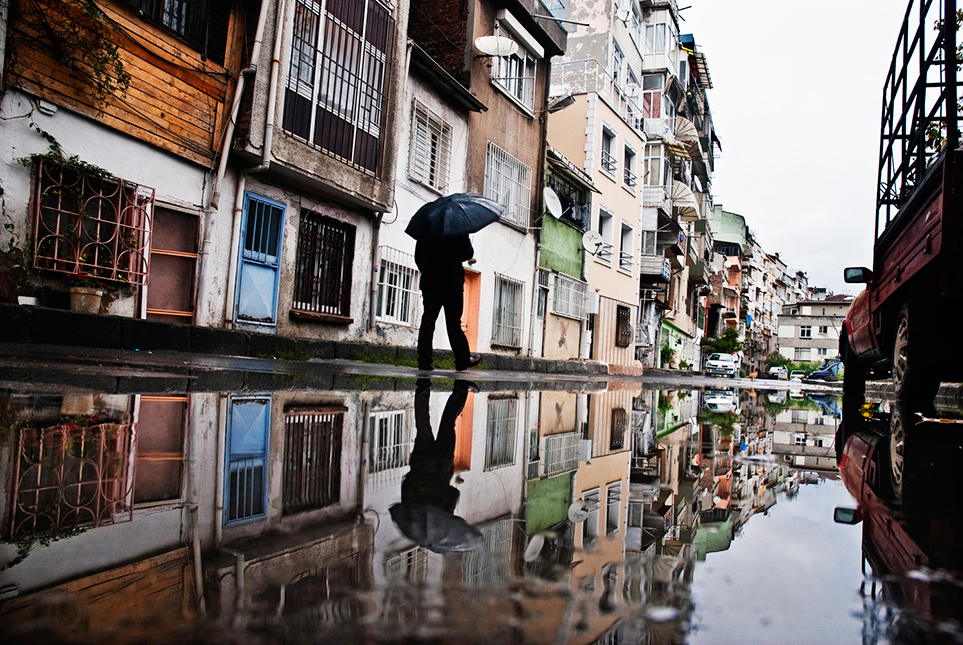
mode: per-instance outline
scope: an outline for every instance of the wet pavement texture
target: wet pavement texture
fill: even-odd
[[[401,365],[333,358],[302,361],[181,352],[0,343],[0,505],[0,637],[5,642],[137,642],[834,643],[962,642],[961,527],[954,494],[963,443],[954,405],[940,406],[940,422],[886,400],[884,386],[875,387],[854,428],[843,428],[838,386],[652,373],[638,377],[496,369],[421,372]]]

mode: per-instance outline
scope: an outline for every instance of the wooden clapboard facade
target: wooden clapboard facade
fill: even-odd
[[[221,135],[244,54],[243,39],[247,10],[238,2],[205,2],[183,3],[184,11],[173,18],[160,7],[165,4],[152,0],[15,0],[11,1],[6,82],[34,96],[92,118],[116,130],[201,165],[211,167],[221,144]],[[130,80],[126,92],[117,91],[100,101],[91,82],[91,68],[83,59],[84,40],[67,38],[66,45],[57,33],[70,24],[85,29],[85,13],[91,5],[102,11],[107,38],[118,46],[117,54]],[[192,36],[195,31],[204,34],[200,39]]]

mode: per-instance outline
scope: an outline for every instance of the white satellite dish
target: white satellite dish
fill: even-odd
[[[592,231],[586,231],[582,237],[582,243],[585,250],[594,256],[598,254],[604,243],[602,236],[598,232]]]
[[[562,206],[559,198],[555,192],[551,187],[545,187],[543,191],[543,196],[546,208],[551,215],[556,219],[560,218],[563,212]]]
[[[491,35],[489,36],[481,36],[474,41],[474,47],[481,55],[502,57],[514,55],[518,50],[518,44],[510,38],[498,35]]]
[[[577,500],[571,504],[568,510],[568,516],[569,520],[575,523],[579,523],[585,521],[589,515],[589,510],[587,504],[583,501]]]
[[[525,551],[523,558],[525,562],[532,562],[536,560],[542,549],[545,541],[545,535],[540,533],[533,536],[530,541],[528,546]]]

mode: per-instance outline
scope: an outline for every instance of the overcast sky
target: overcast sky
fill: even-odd
[[[765,251],[779,254],[791,270],[806,271],[811,285],[824,286],[837,293],[857,293],[860,285],[844,285],[841,272],[845,266],[871,266],[882,89],[908,0],[840,0],[829,5],[795,0],[678,0],[683,19],[679,31],[693,34],[699,50],[705,55],[713,85],[707,96],[722,149],[713,178],[713,199],[727,211],[743,215]]]

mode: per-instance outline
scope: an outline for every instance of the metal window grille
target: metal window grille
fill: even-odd
[[[618,533],[620,524],[621,488],[621,482],[616,482],[607,486],[606,493],[607,506],[606,511],[606,531],[607,535],[614,535]]]
[[[496,274],[493,320],[493,330],[492,343],[498,345],[509,347],[521,347],[523,317],[522,312],[522,304],[524,284],[517,280],[502,275]]]
[[[476,527],[483,535],[487,548],[483,550],[467,552],[464,557],[462,567],[462,580],[465,585],[471,587],[487,587],[504,588],[504,584],[511,578],[511,558],[513,545],[514,521],[509,517]]]
[[[289,132],[319,146],[322,150],[360,169],[377,172],[380,159],[385,76],[389,36],[393,25],[389,10],[375,0],[327,0],[323,5],[313,0],[297,0],[292,36],[292,53],[286,89],[282,127]]]
[[[424,547],[416,547],[391,555],[385,557],[384,567],[386,579],[391,582],[423,583],[427,580],[428,552]]]
[[[369,416],[369,474],[402,468],[408,465],[412,447],[411,426],[406,410],[376,411]]]
[[[624,439],[628,426],[628,415],[624,409],[618,408],[612,410],[610,441],[610,450],[621,450],[624,445]]]
[[[553,313],[557,315],[574,318],[580,320],[584,320],[586,316],[585,307],[588,285],[584,282],[562,274],[555,274],[553,305]]]
[[[46,535],[57,535],[78,527],[101,526],[131,520],[133,511],[131,501],[133,490],[130,468],[130,455],[134,448],[133,426],[129,424],[106,423],[87,427],[65,424],[44,428],[20,428],[14,468],[12,505],[10,517],[10,538],[15,541]]]
[[[281,247],[280,232],[284,211],[282,207],[249,194],[247,198],[247,217],[245,226],[243,256],[245,260],[273,266],[278,266]]]
[[[452,129],[450,125],[419,102],[415,101],[413,108],[409,162],[409,176],[415,180],[443,192],[447,192],[450,164]]]
[[[420,273],[415,267],[413,256],[388,246],[381,246],[380,251],[380,259],[378,293],[376,305],[376,316],[379,321],[404,325],[411,325],[413,321]]]
[[[627,167],[624,170],[624,183],[627,187],[634,188],[637,184],[637,175],[633,172]]]
[[[517,398],[489,398],[488,405],[488,413],[485,462],[484,471],[515,465],[515,451],[518,420],[517,415]]]
[[[631,311],[629,307],[622,305],[617,305],[616,314],[616,329],[615,346],[625,348],[633,344],[633,330],[631,318]]]
[[[518,52],[510,56],[495,57],[492,67],[493,73],[492,80],[529,110],[534,110],[534,98],[536,67],[536,60],[531,54],[521,47]]]
[[[124,4],[137,10],[142,18],[158,24],[179,35],[194,49],[218,64],[224,63],[230,8],[228,3],[205,0],[119,0]]]
[[[578,432],[560,434],[547,435],[544,440],[544,474],[549,477],[568,472],[573,472],[578,468],[581,437]]]
[[[582,500],[585,504],[589,514],[583,524],[583,544],[586,546],[592,546],[599,535],[599,520],[600,490],[597,488],[592,490],[584,492],[582,496]]]
[[[601,164],[603,169],[609,172],[615,172],[617,168],[617,161],[615,157],[607,150],[602,149],[601,154]]]
[[[330,506],[340,500],[342,438],[344,413],[347,409],[340,406],[327,406],[313,409],[295,408],[287,411],[285,415],[285,445],[282,496],[283,512],[287,514]]]
[[[501,218],[520,226],[528,226],[531,200],[531,168],[497,146],[490,141],[487,148],[485,186],[485,196],[505,206],[506,209]]]
[[[293,307],[299,310],[323,314],[346,316],[350,315],[350,304],[355,233],[355,227],[335,219],[307,211],[302,211],[298,242],[294,284]]]
[[[101,279],[141,286],[146,284],[149,270],[149,243],[154,197],[154,189],[40,158],[36,164],[36,179],[31,207],[34,223],[33,264],[34,268],[67,273],[83,273]]]

